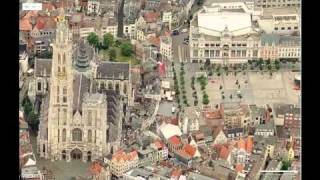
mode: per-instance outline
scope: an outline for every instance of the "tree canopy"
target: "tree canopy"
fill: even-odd
[[[129,42],[125,42],[120,45],[121,53],[123,55],[128,57],[131,56],[132,52],[133,54],[133,47],[131,43]]]
[[[108,33],[106,33],[105,35],[104,33],[103,40],[103,46],[106,50],[107,49],[112,46],[113,46],[114,42],[114,38],[112,34]]]
[[[109,51],[109,57],[110,61],[115,61],[116,59],[116,50],[113,48],[112,47]]]
[[[94,46],[96,49],[99,45],[99,39],[98,35],[94,33],[90,33],[88,37],[87,38],[88,41],[90,45]]]

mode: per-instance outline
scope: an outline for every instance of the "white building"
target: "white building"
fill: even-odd
[[[163,57],[164,58],[171,61],[172,59],[172,41],[171,37],[166,36],[162,36],[161,38],[160,36],[160,52]]]
[[[209,59],[213,63],[240,63],[247,62],[248,59],[258,58],[259,34],[259,30],[252,22],[250,13],[247,13],[243,10],[237,10],[236,12],[232,10],[223,10],[218,6],[207,6],[198,12],[197,16],[194,17],[190,24],[190,58],[191,62],[204,62]]]
[[[279,42],[279,58],[282,59],[300,59],[301,57],[301,48],[300,42],[301,44],[300,37],[298,36],[281,36]]]
[[[135,23],[126,23],[128,24],[124,24],[123,28],[123,32],[124,36],[126,36],[130,38],[131,39],[135,39],[136,37],[136,27]]]
[[[24,73],[26,73],[28,69],[28,60],[29,58],[27,53],[25,52],[27,51],[23,51],[19,53],[19,67],[21,68],[21,72]]]
[[[300,31],[300,12],[299,8],[280,7],[282,8],[268,8],[263,10],[263,14],[262,15],[258,21],[259,26],[265,33],[286,34],[299,33]]]
[[[91,14],[96,13],[94,14],[99,14],[100,10],[100,2],[97,0],[89,0],[87,6],[87,14]]]

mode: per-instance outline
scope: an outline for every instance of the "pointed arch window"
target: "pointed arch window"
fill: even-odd
[[[92,131],[90,130],[88,130],[88,142],[92,142]]]
[[[58,54],[58,63],[60,66],[61,62],[61,56],[62,55]]]
[[[73,130],[72,133],[72,140],[75,141],[82,141],[82,133],[81,129],[77,128]]]
[[[67,93],[67,87],[65,85],[63,88],[63,95],[66,95]]]
[[[123,91],[124,94],[127,94],[127,84],[124,84]]]
[[[88,118],[87,116],[88,122],[88,126],[92,126],[92,111],[90,110],[88,110]]]
[[[62,142],[66,142],[66,129],[63,129],[62,134]]]
[[[65,65],[66,61],[66,56],[64,52],[63,57],[63,65]]]

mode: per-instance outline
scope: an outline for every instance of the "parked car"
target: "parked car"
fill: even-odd
[[[173,30],[172,33],[173,36],[178,35],[179,35],[179,31],[177,30]]]

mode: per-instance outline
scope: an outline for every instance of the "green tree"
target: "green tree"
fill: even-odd
[[[207,94],[205,93],[204,93],[202,101],[202,103],[206,105],[209,104],[209,98]]]
[[[22,102],[22,107],[23,105],[24,112],[26,116],[27,118],[28,116],[32,111],[33,109],[33,106],[29,98],[27,97],[29,96],[25,96],[25,97]]]
[[[133,48],[132,44],[128,42],[125,42],[120,45],[121,53],[123,55],[128,57],[131,56],[132,52],[133,54]]]
[[[90,33],[87,38],[88,41],[90,45],[95,46],[93,47],[98,48],[99,46],[99,36],[98,38],[97,34],[93,33]]]
[[[282,165],[281,170],[288,170],[291,166],[291,162],[287,160],[282,160]]]
[[[28,123],[33,131],[37,131],[38,130],[39,120],[39,115],[37,114],[32,110],[27,117]]]
[[[122,43],[120,40],[115,40],[114,45],[116,47],[120,47]]]
[[[107,48],[112,47],[114,42],[114,38],[112,34],[108,33],[106,33],[105,35],[104,33],[103,40],[103,46],[105,49],[109,49]]]
[[[109,51],[109,57],[110,61],[116,61],[116,55],[117,57],[116,50],[113,48],[112,47]]]

